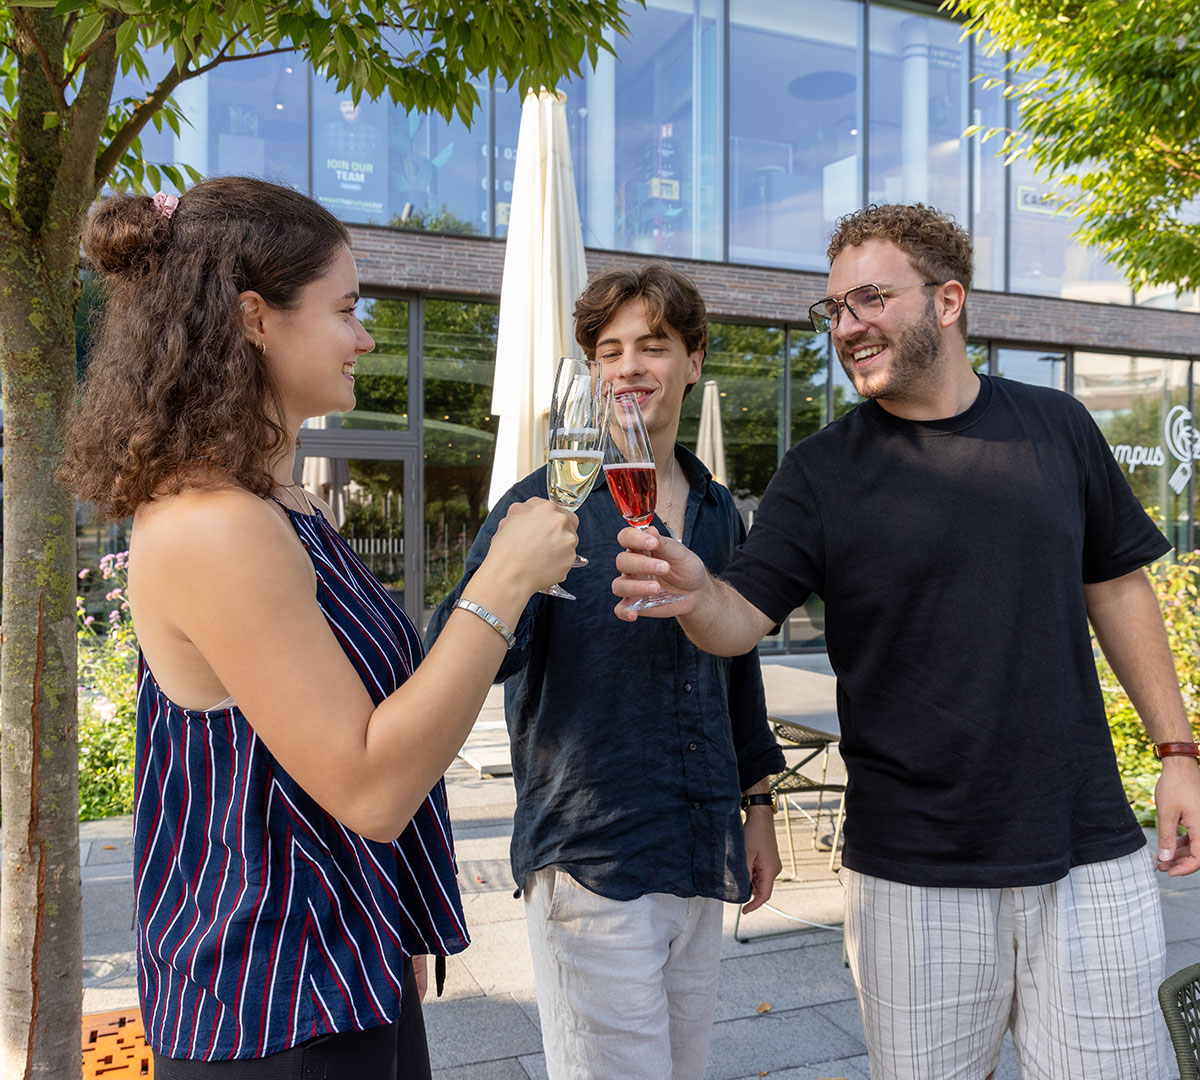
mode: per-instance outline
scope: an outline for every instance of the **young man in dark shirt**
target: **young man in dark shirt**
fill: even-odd
[[[975,374],[966,353],[965,304],[971,281],[971,239],[951,219],[924,206],[871,206],[842,220],[830,246],[829,296],[810,309],[815,327],[829,331],[841,362],[864,403],[790,450],[765,493],[748,540],[718,580],[678,541],[624,530],[614,593],[629,598],[661,587],[687,595],[676,605],[639,614],[676,617],[699,646],[719,653],[745,650],[813,592],[825,598],[828,652],[837,677],[842,754],[848,771],[843,878],[847,895],[847,943],[864,1017],[873,1078],[978,1080],[996,1067],[1005,1030],[1011,1027],[1026,1076],[1160,1079],[1169,1069],[1154,997],[1165,951],[1153,862],[1122,791],[1093,660],[1088,621],[1165,760],[1156,795],[1160,824],[1158,869],[1191,874],[1200,861],[1178,829],[1200,830],[1200,770],[1156,599],[1143,567],[1170,549],[1138,504],[1096,425],[1077,400],[1061,392]],[[637,619],[622,600],[617,615]],[[658,573],[660,586],[635,578]]]
[[[524,894],[543,1038],[551,1080],[696,1080],[703,1075],[716,998],[723,904],[748,901],[745,911],[765,903],[780,869],[767,778],[783,768],[783,757],[769,729],[755,643],[731,661],[699,651],[673,622],[622,623],[612,617],[609,567],[620,549],[616,537],[625,523],[601,479],[579,510],[579,551],[590,563],[569,576],[574,601],[535,595],[515,630],[516,643],[501,668],[517,798],[511,854],[514,879]],[[699,377],[707,343],[705,304],[691,281],[664,263],[651,263],[635,270],[615,269],[593,277],[576,305],[576,336],[588,359],[598,359],[617,394],[637,394],[653,448],[657,478],[656,528],[683,538],[709,568],[722,570],[745,533],[731,496],[689,451],[675,442],[683,400]],[[510,502],[546,494],[545,467],[521,481],[493,508],[468,556],[464,579],[436,611],[427,636],[435,637],[484,554]],[[742,795],[756,798],[742,814]]]

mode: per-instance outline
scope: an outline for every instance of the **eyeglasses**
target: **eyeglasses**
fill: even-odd
[[[826,333],[838,324],[842,307],[848,309],[854,318],[865,321],[878,317],[884,310],[885,297],[906,289],[937,286],[945,282],[928,281],[909,285],[894,287],[881,287],[875,284],[865,284],[846,291],[840,301],[834,296],[824,298],[809,308],[809,317],[817,333]]]

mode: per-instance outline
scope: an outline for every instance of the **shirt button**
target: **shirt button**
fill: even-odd
[[[686,682],[683,688],[685,692],[690,693],[692,690],[692,685],[690,682]]]
[[[691,751],[696,751],[698,748],[698,743],[694,741],[689,743],[688,748]]]
[[[700,810],[702,806],[701,801],[694,801],[692,804],[692,808],[696,810]]]

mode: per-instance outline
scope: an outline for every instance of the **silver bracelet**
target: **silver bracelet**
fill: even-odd
[[[461,608],[471,612],[481,618],[500,634],[506,641],[508,649],[512,649],[517,644],[515,636],[509,628],[500,618],[484,607],[470,600],[459,598],[454,605],[455,608]]]

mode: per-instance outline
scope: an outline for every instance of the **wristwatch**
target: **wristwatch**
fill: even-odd
[[[774,792],[743,795],[741,799],[741,809],[745,812],[750,806],[759,805],[769,806],[774,814],[777,809],[777,798]]]

